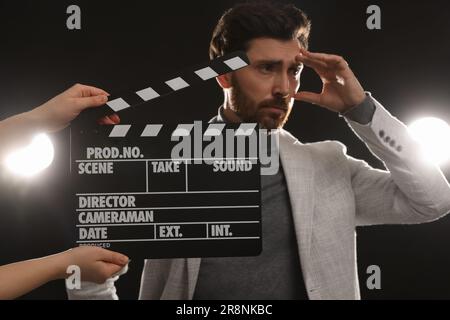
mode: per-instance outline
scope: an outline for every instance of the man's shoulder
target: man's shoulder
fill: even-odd
[[[339,172],[343,172],[342,169],[347,168],[349,158],[346,152],[346,146],[338,141],[330,140],[308,143],[300,143],[293,135],[282,129],[280,136],[280,152],[283,159],[290,159],[294,161],[303,161],[305,166],[310,166],[310,169],[319,174],[319,172],[328,176],[333,172],[337,173],[336,168],[340,168]]]
[[[282,129],[280,131],[280,140],[281,138],[286,146],[292,145],[292,148],[297,148],[301,149],[306,150],[314,154],[319,154],[323,155],[325,154],[346,155],[347,150],[346,146],[342,143],[338,141],[334,140],[328,140],[316,142],[306,143],[301,142],[294,136],[286,130]]]

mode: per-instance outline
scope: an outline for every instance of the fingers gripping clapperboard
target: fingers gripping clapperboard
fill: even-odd
[[[132,257],[153,258],[243,256],[259,255],[262,249],[261,226],[260,167],[258,153],[258,128],[256,124],[246,123],[234,126],[222,123],[203,123],[199,121],[180,124],[152,123],[143,124],[95,125],[76,122],[71,126],[71,184],[74,206],[71,216],[74,222],[75,238],[76,245],[88,245],[99,246],[127,254]],[[188,87],[201,84],[220,75],[246,67],[249,63],[245,53],[239,52],[211,61],[200,67],[190,69],[179,76],[160,84],[155,84],[126,97],[111,99],[104,107],[92,109],[92,118],[135,107]]]

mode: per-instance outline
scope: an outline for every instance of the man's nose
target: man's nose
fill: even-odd
[[[289,79],[287,75],[283,73],[284,74],[280,74],[276,77],[273,89],[273,94],[274,96],[285,97],[285,98],[290,95],[290,83]]]

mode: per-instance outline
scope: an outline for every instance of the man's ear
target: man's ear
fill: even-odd
[[[223,89],[227,89],[231,88],[231,73],[226,73],[228,74],[221,75],[217,77],[216,78],[216,79],[218,83]]]

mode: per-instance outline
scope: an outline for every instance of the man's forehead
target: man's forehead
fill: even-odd
[[[288,63],[295,62],[295,56],[299,54],[299,50],[301,47],[299,42],[297,39],[285,40],[281,40],[270,38],[258,38],[250,41],[248,49],[247,54],[251,62],[254,63],[258,61],[277,61],[284,62]]]

